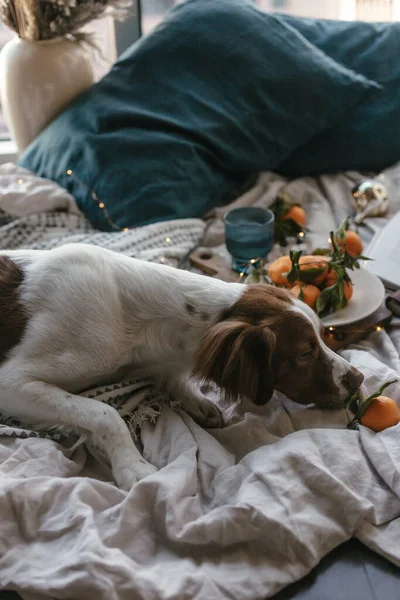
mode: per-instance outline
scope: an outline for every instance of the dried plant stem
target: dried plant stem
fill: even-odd
[[[38,12],[38,3],[34,0],[22,0],[22,4],[24,9],[25,25],[25,31],[21,32],[24,34],[21,37],[32,40],[39,40],[40,38]]]
[[[132,8],[132,0],[0,0],[0,21],[16,32],[21,39],[33,41],[47,40],[70,35],[82,38],[81,30],[86,24],[107,14],[121,20],[131,14]]]

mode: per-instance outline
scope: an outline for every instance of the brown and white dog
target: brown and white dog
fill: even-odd
[[[108,456],[116,483],[125,490],[155,470],[137,451],[124,422],[113,407],[78,395],[85,389],[127,377],[131,370],[149,372],[166,392],[181,400],[185,411],[204,427],[221,425],[220,408],[203,396],[193,383],[193,379],[215,382],[230,400],[247,399],[258,405],[266,404],[276,388],[297,402],[337,408],[361,385],[364,376],[323,344],[321,337],[321,324],[311,309],[282,290],[266,285],[249,286],[228,283],[161,265],[144,262],[91,245],[72,244],[50,251],[0,251],[0,413],[28,422],[69,427],[91,438],[91,442]]]

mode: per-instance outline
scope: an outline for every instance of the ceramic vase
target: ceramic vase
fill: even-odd
[[[84,46],[80,42],[67,38],[57,38],[53,40],[37,41],[27,41],[16,37],[7,43],[0,52],[0,95],[4,118],[12,138],[16,144],[19,155],[34,139],[64,108],[93,83],[94,77],[90,57]]]

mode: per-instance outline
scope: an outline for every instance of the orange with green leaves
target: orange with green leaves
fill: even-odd
[[[392,398],[382,395],[385,389],[398,381],[392,380],[382,385],[377,391],[364,400],[361,400],[358,391],[347,401],[345,407],[349,408],[354,402],[358,402],[358,407],[354,416],[350,421],[348,425],[348,429],[358,429],[359,422],[366,427],[376,432],[380,432],[388,428],[395,426],[400,423],[400,408]]]

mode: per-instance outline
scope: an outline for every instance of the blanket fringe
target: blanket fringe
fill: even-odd
[[[138,431],[142,428],[144,421],[150,421],[153,425],[161,414],[162,410],[162,403],[164,402],[164,398],[160,395],[152,398],[141,403],[133,413],[127,413],[124,419],[126,422],[130,433],[134,441],[138,442]]]

